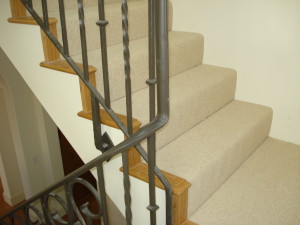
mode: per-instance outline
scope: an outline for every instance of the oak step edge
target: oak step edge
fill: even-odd
[[[23,16],[25,17],[13,18],[8,18],[8,22],[12,23],[21,24],[34,25],[38,25],[38,24],[33,17],[29,16]],[[55,24],[59,21],[55,18],[50,17],[49,20],[49,24],[52,25],[50,24]],[[41,19],[43,19],[42,17]]]
[[[199,225],[195,223],[189,220],[185,221],[182,225]]]
[[[75,71],[73,69],[69,64],[67,61],[63,60],[55,60],[57,61],[45,62],[45,61],[40,63],[40,66],[46,68],[54,70],[68,73],[72,74],[77,75]],[[96,68],[92,66],[90,66],[88,67],[89,73],[91,73],[96,72]],[[75,63],[77,64],[79,68],[83,70],[83,64],[81,63]]]
[[[116,123],[112,120],[108,113],[103,109],[100,109],[100,113],[101,123],[108,126],[118,129],[120,129],[119,128]],[[91,120],[92,120],[92,112],[90,112],[86,113],[82,111],[78,113],[78,117],[79,116],[86,119]],[[133,129],[134,131],[138,130],[141,126],[141,122],[137,119],[133,118]],[[126,125],[127,123],[127,117],[124,115],[116,113],[116,114],[122,122]]]
[[[176,195],[180,195],[190,187],[191,185],[189,182],[184,179],[170,173],[161,170],[161,171],[165,176],[170,183],[172,187],[172,193]],[[130,175],[138,179],[148,183],[148,167],[146,163],[141,162],[132,168],[129,169],[129,175]],[[160,180],[159,180],[157,176],[155,177],[155,181],[156,187],[157,187],[164,190],[164,187]],[[123,168],[120,168],[121,171],[123,171]]]

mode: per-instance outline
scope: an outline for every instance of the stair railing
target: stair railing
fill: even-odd
[[[99,19],[96,23],[100,29],[102,62],[104,87],[104,98],[89,80],[87,47],[86,38],[83,0],[77,0],[81,42],[83,69],[79,67],[69,54],[69,49],[64,4],[64,0],[58,0],[59,4],[60,18],[62,30],[62,45],[50,31],[49,26],[47,0],[42,0],[42,7],[43,17],[39,16],[33,8],[32,0],[20,0],[61,54],[77,74],[90,91],[91,95],[94,136],[96,147],[103,152],[100,156],[68,175],[64,179],[33,197],[6,215],[0,217],[0,224],[54,224],[93,224],[93,221],[102,218],[105,225],[109,224],[103,168],[103,163],[118,154],[122,153],[124,188],[125,193],[126,219],[127,225],[132,224],[131,200],[128,161],[128,151],[133,145],[148,164],[149,182],[149,207],[151,225],[156,225],[156,213],[157,207],[155,197],[155,174],[165,186],[166,198],[166,225],[172,225],[172,190],[171,185],[156,165],[155,133],[167,123],[169,116],[169,73],[168,38],[168,0],[149,0],[149,78],[146,82],[149,86],[150,122],[133,133],[132,120],[132,111],[129,43],[127,15],[128,11],[127,0],[121,0],[124,55],[124,64],[126,91],[127,126],[122,122],[111,107],[108,71],[106,39],[106,26],[109,22],[105,20],[104,0],[98,0]],[[127,138],[119,144],[108,149],[108,144],[103,139],[101,131],[100,105],[107,112]],[[98,204],[98,213],[91,212],[88,207],[89,203],[77,207],[73,194],[73,186],[78,183],[86,187],[94,196]],[[98,190],[79,176],[90,170],[97,170]],[[49,199],[55,199],[67,213],[63,218],[49,208]],[[147,138],[148,153],[141,147],[140,143]],[[65,199],[56,193],[62,187],[65,193]],[[36,221],[31,221],[30,215],[35,214]]]

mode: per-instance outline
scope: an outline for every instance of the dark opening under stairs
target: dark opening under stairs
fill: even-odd
[[[242,101],[235,99],[235,95],[237,74],[235,70],[216,66],[203,64],[204,40],[203,36],[199,34],[172,30],[172,6],[170,1],[169,18],[170,92],[170,119],[168,124],[157,133],[157,166],[161,169],[182,178],[191,183],[188,194],[188,221],[201,225],[300,225],[300,146],[269,137],[272,120],[272,108]],[[146,125],[149,119],[148,87],[146,83],[148,72],[148,53],[147,22],[148,2],[144,0],[128,1],[129,23],[130,53],[133,111],[133,116]],[[109,26],[107,27],[108,63],[111,86],[112,108],[118,113],[126,115],[124,81],[119,79],[124,73],[120,3],[116,1],[107,1],[105,8]],[[96,31],[98,27],[94,25],[98,15],[95,5],[90,1],[85,10],[85,18],[87,26],[89,64],[97,68],[96,76],[97,88],[103,93],[102,72],[99,35]],[[69,30],[71,55],[77,62],[81,62],[80,41],[78,37],[78,19],[76,6],[67,8],[67,23]],[[58,12],[53,9],[50,15],[57,18]],[[146,142],[141,144],[146,147]]]

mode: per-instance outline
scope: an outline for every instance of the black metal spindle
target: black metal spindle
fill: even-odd
[[[110,95],[109,81],[108,66],[107,51],[106,32],[106,26],[108,23],[107,19],[106,21],[105,19],[104,0],[98,0],[98,6],[99,20],[95,23],[99,26],[100,32],[100,42],[101,46],[102,66],[103,77],[104,89],[104,93],[106,107],[110,109],[111,108]]]
[[[78,4],[79,23],[80,27],[80,38],[81,42],[82,60],[83,64],[84,80],[89,81],[88,61],[87,47],[86,32],[85,24],[84,11],[83,0],[77,0]]]
[[[93,122],[94,136],[95,145],[98,150],[102,150],[104,146],[103,145],[102,135],[101,126],[100,110],[99,106],[99,102],[95,96],[91,93],[91,97],[92,113]]]
[[[108,209],[107,208],[106,198],[105,181],[104,176],[103,165],[101,162],[100,165],[97,166],[98,186],[98,190],[100,195],[101,207],[101,208],[103,215],[103,217],[104,225],[109,225]]]
[[[132,122],[132,108],[131,87],[131,79],[130,72],[131,74],[130,59],[129,43],[128,24],[128,9],[127,0],[122,0],[122,19],[123,39],[123,48],[124,64],[125,80],[126,100],[127,124],[129,135],[132,135],[133,131]]]
[[[63,42],[64,54],[67,56],[69,56],[69,51],[68,38],[67,33],[66,22],[65,11],[64,0],[58,0],[59,4],[60,19],[61,23],[62,37]]]
[[[78,0],[78,8],[79,16],[80,30],[81,44],[82,54],[83,68],[84,76],[84,80],[89,81],[88,60],[87,47],[86,34],[84,18],[83,0]],[[101,129],[101,121],[100,116],[99,101],[93,93],[91,91],[91,98],[92,112],[93,122],[94,136],[95,144],[97,149],[102,150],[103,148],[102,136]]]
[[[155,0],[148,0],[148,33],[149,39],[148,43],[149,47],[149,78],[146,82],[149,86],[149,112],[150,110],[149,116],[150,121],[154,120],[155,116],[155,86],[156,82],[155,67]],[[155,180],[155,175],[154,168],[156,164],[156,135],[154,134],[147,138],[147,146],[149,158],[148,164],[149,184],[149,201],[150,203],[148,207],[147,207],[150,212],[150,219],[151,225],[156,225],[156,212],[159,207],[156,204]]]
[[[49,22],[48,13],[47,0],[42,0],[42,5],[43,17],[45,29],[48,31],[49,29]]]
[[[132,220],[131,201],[130,187],[129,172],[128,159],[128,155],[127,151],[123,153],[122,154],[123,173],[123,182],[124,188],[125,194],[124,192],[125,201],[125,205],[126,225],[130,225],[132,224]]]
[[[27,0],[27,3],[30,8],[34,7],[33,6],[32,0]]]
[[[75,217],[74,212],[72,208],[71,198],[70,198],[72,194],[69,190],[68,188],[68,184],[64,184],[64,188],[66,197],[67,206],[67,210],[68,220],[69,224],[74,224],[75,222]]]
[[[50,225],[50,220],[48,216],[47,217],[46,201],[46,195],[43,195],[40,199],[40,203],[42,207],[42,213],[38,211],[35,211],[37,215],[39,215],[40,218],[44,224]],[[44,222],[43,220],[44,218]]]
[[[129,135],[133,135],[132,116],[132,107],[131,84],[131,79],[130,74],[131,70],[130,65],[130,56],[129,45],[128,22],[128,9],[127,0],[122,0],[122,5],[121,9],[122,13],[122,19],[123,41],[123,50],[124,64],[125,80],[126,102],[127,127]],[[126,224],[131,225],[132,223],[131,199],[130,188],[129,172],[128,159],[128,152],[126,151],[122,153],[123,173],[123,180],[124,188],[125,194],[124,192],[126,211]]]

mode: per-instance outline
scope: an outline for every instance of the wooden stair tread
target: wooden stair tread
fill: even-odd
[[[63,60],[55,60],[57,61],[45,62],[41,62],[40,65],[41,66],[45,68],[51,69],[55,70],[72,74],[75,74],[76,76],[76,72],[73,69],[68,63],[67,61]],[[89,73],[96,72],[96,68],[92,66],[89,66],[88,69],[89,69]],[[79,63],[76,64],[80,67],[79,68],[83,70],[83,64]]]
[[[119,129],[119,128],[115,122],[114,122],[106,111],[102,109],[100,109],[100,111],[101,123],[108,126]],[[90,112],[86,113],[82,111],[78,113],[78,117],[79,116],[86,119],[91,120],[92,120],[92,112]],[[135,131],[141,127],[141,122],[138,120],[134,118],[133,119],[133,130]],[[122,122],[126,125],[127,125],[127,117],[124,115],[120,114],[116,114]]]
[[[182,194],[182,193],[188,189],[191,185],[189,182],[184,179],[164,171],[161,171],[166,177],[170,183],[172,187],[173,191],[172,189],[173,194],[178,195]],[[146,163],[141,162],[137,165],[129,170],[129,174],[134,177],[148,183],[149,182],[148,175],[148,167]],[[157,176],[156,175],[155,181],[156,187],[163,189],[165,189],[163,185]],[[119,169],[122,171],[123,169],[124,168]]]
[[[10,18],[9,17],[8,22],[13,23],[23,24],[34,25],[38,25],[38,24],[34,19],[34,18],[30,16],[26,16],[24,17],[14,18]],[[50,16],[49,21],[50,26],[51,24],[55,24],[59,21],[55,18],[51,18]],[[42,17],[41,19],[43,19]]]
[[[199,225],[193,222],[188,220],[188,221],[185,222],[181,225]]]

